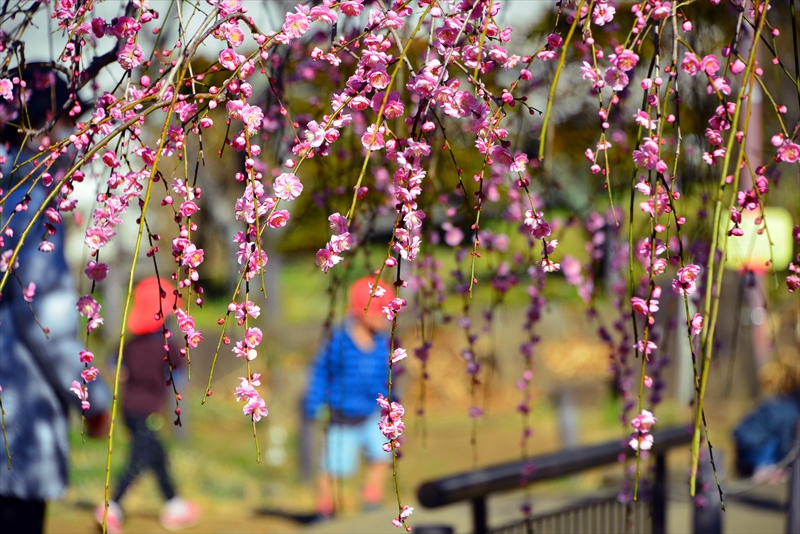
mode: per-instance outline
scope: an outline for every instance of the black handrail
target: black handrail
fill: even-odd
[[[620,453],[630,457],[634,456],[635,452],[626,441],[616,440],[592,446],[553,453],[467,472],[424,483],[418,490],[418,500],[424,507],[434,508],[453,503],[487,496],[492,493],[514,490],[534,482],[539,482],[618,462]],[[658,456],[672,448],[690,443],[692,438],[693,425],[670,428],[653,433],[654,443],[650,452],[651,456]]]
[[[567,450],[459,474],[424,483],[418,490],[418,500],[424,507],[435,508],[462,501],[472,501],[474,532],[479,534],[486,533],[488,523],[486,499],[492,493],[515,490],[535,482],[545,481],[618,462],[621,454],[630,459],[635,453],[625,438],[587,447]],[[653,530],[655,534],[663,533],[666,516],[666,479],[665,454],[669,449],[690,443],[692,439],[693,425],[670,428],[653,433],[654,443],[649,454],[656,458],[656,479],[653,486]]]

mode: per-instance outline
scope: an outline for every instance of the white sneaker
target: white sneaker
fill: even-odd
[[[109,506],[106,521],[106,529],[109,534],[123,534],[122,525],[124,517],[121,507],[114,501],[109,501]],[[97,506],[94,511],[94,517],[97,522],[102,528],[104,516],[105,505],[104,503]]]
[[[194,503],[178,497],[174,497],[166,503],[162,509],[160,516],[160,522],[163,527],[168,530],[179,530],[196,524],[200,518],[200,514],[199,507]]]

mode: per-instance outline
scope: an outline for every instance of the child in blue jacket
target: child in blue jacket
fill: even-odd
[[[317,417],[321,407],[327,407],[329,414],[327,441],[321,454],[318,487],[317,513],[322,516],[331,516],[334,511],[332,485],[334,480],[352,477],[359,468],[360,452],[364,455],[368,463],[362,498],[366,508],[379,506],[392,457],[381,448],[386,440],[379,429],[380,409],[376,401],[378,394],[386,395],[390,349],[387,331],[391,324],[381,310],[394,298],[386,285],[379,286],[386,292],[376,291],[383,296],[373,296],[368,309],[364,312],[370,297],[370,283],[374,283],[374,277],[365,277],[358,280],[350,287],[348,313],[345,321],[332,329],[329,340],[319,350],[312,364],[310,379],[303,406],[304,416],[309,419]]]

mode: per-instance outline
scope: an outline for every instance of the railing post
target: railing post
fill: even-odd
[[[698,506],[697,502],[694,503],[694,534],[722,534],[723,530],[722,525],[723,518],[721,508],[721,502],[715,480],[714,471],[709,459],[701,461],[698,472],[697,489],[697,494],[705,496],[706,500],[703,506]],[[717,452],[716,464],[721,467],[723,463],[721,452]],[[724,478],[720,468],[717,473],[720,479]]]
[[[665,454],[661,453],[656,456],[654,481],[652,493],[652,530],[653,534],[666,534],[666,464]]]
[[[454,528],[448,525],[415,525],[412,531],[418,534],[454,534]]]
[[[482,496],[483,497],[478,497],[471,500],[472,505],[473,525],[474,534],[487,534],[488,530],[488,524],[486,502],[486,497]]]
[[[792,465],[789,482],[787,507],[788,509],[786,523],[786,530],[787,534],[792,534],[800,532],[800,450],[798,450]],[[795,426],[794,450],[800,447],[800,421]]]

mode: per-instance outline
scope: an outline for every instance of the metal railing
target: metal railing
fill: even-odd
[[[517,490],[534,483],[553,479],[618,462],[621,454],[630,459],[636,453],[627,445],[627,441],[615,440],[601,444],[549,454],[463,473],[424,483],[418,490],[418,500],[424,507],[433,508],[464,501],[471,502],[474,533],[482,534],[488,533],[487,497],[493,493]],[[649,454],[655,459],[655,469],[650,494],[648,530],[654,534],[664,534],[666,522],[666,453],[673,448],[691,443],[693,427],[688,425],[670,428],[654,433],[654,444]],[[600,506],[581,511],[579,505],[560,512],[561,516],[537,516],[497,530],[503,533],[545,531],[546,521],[537,526],[531,522],[549,518],[553,521],[567,521],[578,520],[580,525],[592,521],[592,513],[618,513],[618,508],[610,508],[606,498],[606,508]],[[577,532],[585,529],[571,530],[572,523],[561,532]],[[720,513],[718,508],[705,513]],[[633,509],[634,519],[639,512]],[[597,521],[601,521],[601,515],[597,515]],[[722,523],[711,520],[718,525]]]
[[[496,528],[491,529],[492,534],[573,534],[577,533],[596,534],[617,534],[625,532],[640,534],[652,534],[651,510],[649,506],[642,502],[634,503],[620,503],[615,495],[580,502],[554,512],[535,515],[529,518]]]

